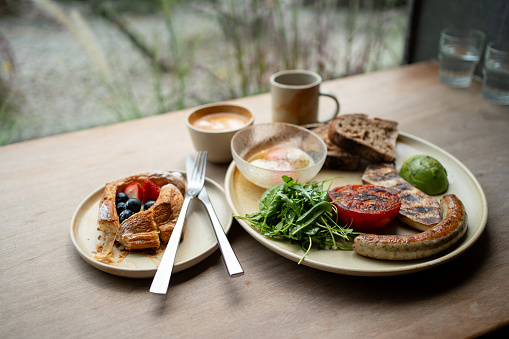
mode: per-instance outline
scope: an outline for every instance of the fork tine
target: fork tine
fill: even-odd
[[[203,151],[198,151],[195,160],[194,165],[190,174],[190,180],[194,182],[197,180],[199,173],[199,168],[201,160],[203,155]]]
[[[189,177],[189,181],[188,184],[189,188],[197,189],[203,187],[205,177],[206,167],[207,151],[198,151],[195,162]],[[198,190],[196,194],[200,191]]]
[[[207,151],[204,151],[199,154],[199,158],[196,163],[197,175],[196,180],[201,184],[199,185],[203,185],[206,174],[207,155]]]

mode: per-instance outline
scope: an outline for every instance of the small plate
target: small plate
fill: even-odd
[[[483,232],[487,222],[488,210],[487,201],[483,190],[476,178],[461,162],[445,151],[434,145],[422,139],[400,132],[397,142],[397,155],[396,168],[399,172],[403,162],[411,156],[417,154],[427,154],[437,159],[446,168],[450,185],[446,194],[453,193],[464,203],[468,216],[468,229],[465,235],[457,244],[435,256],[419,260],[405,261],[387,261],[373,259],[361,256],[352,251],[338,250],[311,250],[302,262],[303,265],[330,272],[361,276],[384,276],[406,274],[427,269],[444,263],[456,257],[465,251],[477,241]],[[226,197],[234,215],[242,216],[259,211],[259,199],[265,190],[249,182],[240,172],[233,161],[228,169],[225,180]],[[304,254],[303,250],[298,246],[282,240],[277,240],[261,235],[257,229],[244,220],[237,218],[240,225],[252,236],[263,245],[275,252],[293,261],[298,262]],[[333,187],[351,184],[362,184],[361,179],[362,172],[346,172],[322,169],[314,180],[318,181],[340,176],[333,180]],[[416,231],[396,221],[391,227],[392,234],[412,234]],[[434,196],[438,201],[442,196]]]
[[[154,276],[163,253],[156,255],[151,255],[144,253],[129,253],[125,258],[118,260],[119,250],[114,247],[113,251],[115,258],[114,263],[108,264],[97,261],[94,256],[101,232],[97,230],[97,221],[99,204],[104,187],[100,187],[83,200],[78,207],[73,216],[70,229],[70,233],[73,244],[81,257],[94,267],[105,272],[123,277],[136,278],[150,278]],[[199,200],[193,198],[187,212],[185,234],[177,252],[173,272],[175,273],[189,268],[205,259],[219,247],[206,209]],[[232,224],[232,213],[226,199],[224,191],[219,184],[207,178],[205,184],[211,201],[225,232],[228,233]]]

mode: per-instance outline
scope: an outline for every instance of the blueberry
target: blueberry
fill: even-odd
[[[124,192],[120,192],[116,194],[115,201],[116,203],[123,202],[127,202],[129,198],[128,198],[127,194],[123,193]]]
[[[116,205],[117,214],[119,214],[126,209],[126,203],[124,202],[117,202]]]
[[[155,201],[147,201],[144,205],[144,210],[147,210],[152,207],[155,203]]]
[[[126,209],[122,211],[119,216],[119,223],[121,223],[127,219],[134,214],[133,213],[133,212],[127,209]]]
[[[138,199],[134,198],[130,198],[127,202],[126,204],[126,208],[130,210],[134,213],[136,213],[140,211],[141,209],[141,203]]]

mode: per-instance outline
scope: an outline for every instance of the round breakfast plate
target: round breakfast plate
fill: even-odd
[[[96,250],[101,232],[97,230],[97,221],[99,204],[104,187],[100,187],[93,192],[80,203],[73,216],[70,228],[71,241],[81,257],[92,266],[107,273],[130,278],[152,278],[156,271],[163,253],[153,254],[141,252],[130,252],[125,257],[115,246],[113,250],[115,260],[110,265],[95,260]],[[185,234],[177,252],[173,272],[175,273],[189,268],[205,259],[219,247],[206,209],[200,201],[193,199],[187,212]],[[205,184],[208,193],[217,215],[225,232],[228,233],[232,224],[232,213],[227,202],[224,191],[220,185],[207,177]]]
[[[488,209],[486,197],[479,183],[472,173],[458,160],[450,154],[436,146],[424,140],[408,134],[400,132],[397,142],[397,154],[396,169],[399,170],[406,159],[415,154],[426,154],[435,158],[443,164],[447,171],[450,184],[446,194],[455,193],[464,204],[468,215],[468,229],[465,235],[457,244],[435,256],[419,260],[405,261],[387,261],[373,259],[361,256],[352,251],[342,250],[311,250],[301,264],[321,270],[343,274],[361,276],[385,276],[406,274],[423,270],[442,264],[456,257],[465,251],[475,243],[484,231],[487,221]],[[232,161],[227,171],[225,181],[226,198],[235,216],[244,216],[258,211],[260,197],[265,190],[246,180]],[[236,218],[239,223],[252,237],[271,250],[295,262],[300,261],[305,252],[297,245],[293,245],[286,241],[273,239],[260,234],[258,230],[242,219]],[[346,172],[322,169],[314,180],[318,181],[334,177],[332,187],[350,184],[362,184],[361,179],[362,172]],[[416,231],[396,221],[387,228],[387,234],[412,234]],[[434,196],[438,201],[442,196]]]

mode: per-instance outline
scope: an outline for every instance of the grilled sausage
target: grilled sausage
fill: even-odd
[[[361,255],[377,259],[394,260],[410,260],[428,257],[436,254],[450,247],[463,237],[467,229],[467,214],[463,204],[453,193],[442,197],[440,203],[444,216],[441,222],[426,231],[412,235],[386,235],[364,234],[360,235],[355,238],[353,248],[355,252]]]

